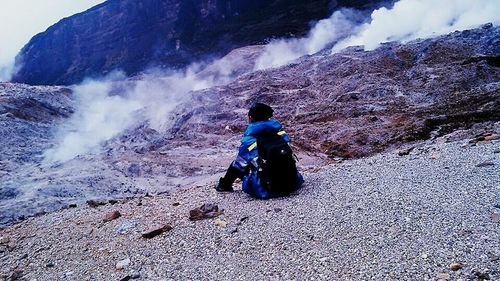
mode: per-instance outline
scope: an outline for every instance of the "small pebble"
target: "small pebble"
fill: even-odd
[[[438,273],[436,276],[437,279],[444,280],[448,280],[450,277],[451,276],[447,273]]]
[[[103,221],[105,222],[109,222],[118,218],[121,217],[121,213],[118,211],[112,211],[114,212],[107,213],[104,217]]]
[[[218,226],[226,228],[225,227],[227,226],[227,222],[224,221],[220,219],[216,219],[214,222],[214,224]]]
[[[10,241],[11,240],[7,237],[3,236],[1,237],[0,238],[0,244],[8,244]]]
[[[142,237],[145,238],[149,239],[157,236],[165,232],[169,231],[173,229],[172,226],[168,225],[156,225],[158,226],[153,226],[151,227],[147,230],[142,233]]]
[[[494,166],[495,164],[494,162],[490,161],[485,161],[487,162],[483,162],[476,165],[476,167],[483,167]]]
[[[493,254],[489,254],[488,256],[490,259],[490,261],[498,261],[500,259],[497,255]]]
[[[463,264],[461,263],[453,263],[449,265],[449,267],[452,271],[456,271],[461,269],[463,268]]]
[[[117,270],[121,270],[125,268],[130,264],[131,260],[128,258],[120,261],[116,264],[116,268]]]

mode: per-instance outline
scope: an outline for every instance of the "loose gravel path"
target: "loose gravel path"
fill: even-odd
[[[307,184],[301,191],[291,197],[265,201],[254,200],[240,192],[220,194],[205,185],[161,197],[134,199],[92,208],[86,205],[34,218],[0,231],[0,275],[4,278],[17,277],[21,280],[438,280],[479,280],[483,279],[500,280],[500,223],[500,141],[470,146],[467,141],[419,146],[403,157],[393,152],[325,167],[316,173],[306,175]],[[189,211],[205,203],[215,203],[225,211],[218,218],[192,222],[188,219]],[[141,232],[155,224],[170,224],[174,229],[151,239],[141,238]],[[110,222],[103,222],[104,215],[117,209],[122,216]],[[449,268],[451,263],[459,263],[457,272]]]

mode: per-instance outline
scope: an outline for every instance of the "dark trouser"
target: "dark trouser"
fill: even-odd
[[[229,185],[229,186],[233,184],[237,178],[242,179],[243,179],[244,173],[239,170],[232,165],[230,165],[230,166],[226,172],[225,176],[220,180],[223,180],[224,181],[224,185]]]

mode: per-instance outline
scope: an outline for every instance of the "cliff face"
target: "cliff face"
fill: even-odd
[[[11,81],[31,84],[64,85],[77,83],[86,77],[101,76],[115,69],[120,69],[131,75],[149,67],[177,68],[210,56],[220,56],[237,47],[261,43],[270,38],[304,34],[310,29],[310,22],[327,17],[332,11],[341,7],[367,8],[374,7],[384,1],[377,0],[363,1],[345,1],[315,0],[309,1],[269,0],[199,0],[110,0],[87,11],[62,20],[44,32],[37,35],[22,49],[16,60],[20,68]]]

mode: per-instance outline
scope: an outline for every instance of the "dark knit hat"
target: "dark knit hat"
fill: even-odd
[[[248,113],[248,114],[253,120],[258,121],[263,121],[268,119],[272,117],[273,113],[273,109],[269,106],[265,104],[261,103],[255,103],[250,109]]]

